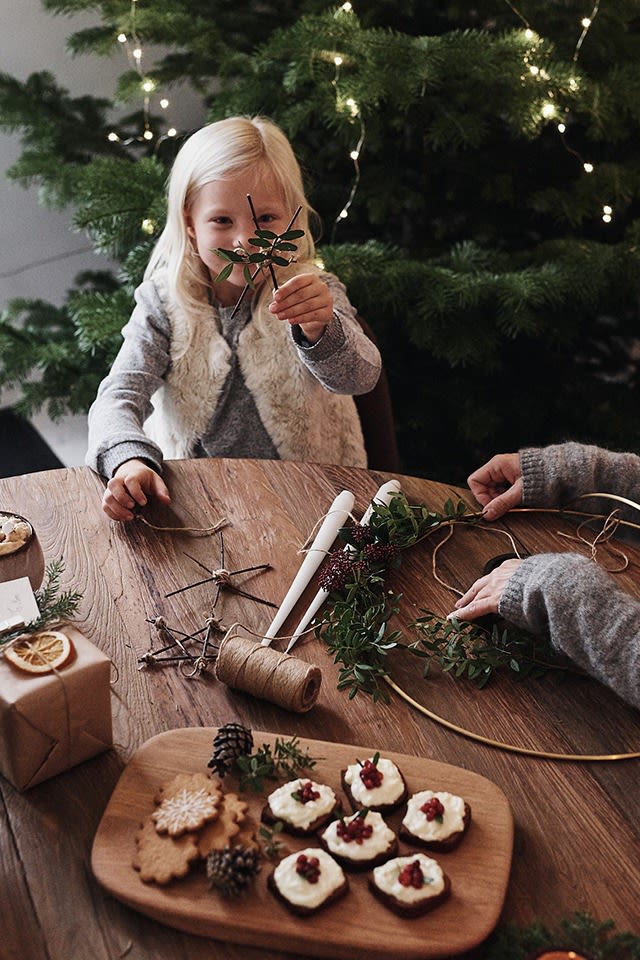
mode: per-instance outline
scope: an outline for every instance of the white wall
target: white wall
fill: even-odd
[[[87,238],[71,229],[72,210],[52,211],[39,205],[37,187],[25,189],[6,177],[6,171],[21,153],[19,134],[0,133],[0,310],[12,297],[41,298],[60,306],[76,274],[84,270],[106,269],[111,265],[108,258],[94,254]],[[70,34],[85,27],[97,25],[99,18],[87,13],[71,17],[51,15],[43,9],[39,0],[0,0],[0,70],[22,81],[34,72],[45,70],[53,74],[58,85],[67,89],[71,96],[92,95],[112,100],[116,78],[129,67],[123,49],[118,47],[110,59],[91,56],[72,57],[65,47]],[[33,421],[65,465],[81,464],[86,446],[86,423],[84,417],[66,418],[64,423],[53,425],[43,413]],[[197,125],[205,120],[200,103],[189,91],[170,92],[171,105],[168,114],[175,127]],[[0,396],[0,407],[10,404],[14,397],[7,391]]]

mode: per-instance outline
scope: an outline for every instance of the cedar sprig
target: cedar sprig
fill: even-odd
[[[83,595],[75,591],[65,591],[59,594],[61,577],[66,567],[62,558],[52,562],[46,567],[44,584],[39,590],[33,591],[39,611],[39,616],[20,629],[3,635],[0,639],[0,644],[4,644],[25,633],[36,633],[48,625],[70,618],[75,613]]]
[[[241,790],[251,789],[255,793],[263,792],[265,780],[294,779],[302,770],[312,770],[318,761],[311,757],[307,747],[303,752],[298,745],[300,740],[296,737],[286,740],[276,738],[273,748],[266,742],[252,755],[243,754],[236,757],[236,764],[241,773],[239,785]]]

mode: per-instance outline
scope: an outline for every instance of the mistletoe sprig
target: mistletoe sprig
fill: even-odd
[[[60,593],[60,580],[65,568],[64,562],[61,558],[52,562],[46,567],[44,584],[39,590],[33,591],[40,615],[21,629],[1,635],[0,644],[4,644],[25,633],[36,633],[48,625],[70,618],[75,613],[82,598],[82,594],[74,591],[65,591]]]
[[[291,219],[287,228],[282,234],[260,228],[251,196],[247,194],[247,200],[249,204],[256,229],[256,236],[247,240],[250,245],[259,248],[259,252],[250,252],[241,247],[231,250],[216,247],[210,251],[228,262],[215,279],[214,283],[221,283],[229,277],[235,265],[239,263],[245,264],[243,271],[245,286],[232,312],[232,317],[235,315],[248,291],[255,288],[255,281],[260,273],[269,270],[274,289],[279,289],[274,266],[286,267],[295,261],[297,245],[291,241],[304,237],[304,230],[292,228],[303,207],[298,208]],[[253,272],[251,266],[255,266]]]
[[[407,644],[400,630],[390,630],[390,619],[399,612],[402,595],[386,589],[385,578],[390,570],[399,569],[403,551],[437,530],[457,523],[474,524],[481,520],[481,514],[472,512],[463,501],[446,500],[442,512],[433,512],[423,505],[411,505],[401,492],[386,505],[375,503],[369,525],[342,528],[340,535],[347,545],[345,549],[331,555],[320,574],[320,586],[328,592],[332,603],[317,626],[316,633],[326,644],[336,663],[340,664],[338,690],[347,690],[350,699],[361,693],[388,703],[389,698],[384,682],[388,675],[387,660],[390,650],[404,649],[425,661],[423,676],[427,676],[432,663],[437,662],[444,671],[484,686],[496,671],[506,668],[519,678],[539,676],[551,668],[565,668],[562,661],[546,641],[519,630],[494,624],[488,629],[479,624],[447,620],[428,610],[408,627],[419,635]]]

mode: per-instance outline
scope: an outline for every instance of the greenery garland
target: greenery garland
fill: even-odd
[[[402,631],[389,629],[390,619],[398,613],[401,595],[386,589],[385,578],[388,571],[400,569],[403,551],[438,530],[458,524],[475,524],[482,520],[482,513],[472,512],[464,501],[446,500],[442,512],[432,511],[423,504],[411,505],[404,494],[398,493],[387,505],[375,502],[369,524],[341,528],[340,536],[347,546],[328,558],[319,576],[320,586],[329,593],[330,604],[315,630],[340,666],[338,690],[347,690],[350,700],[360,692],[387,703],[389,696],[384,681],[387,674],[387,656],[392,649],[404,649],[423,660],[423,675],[427,676],[432,662],[438,663],[442,670],[484,686],[497,670],[508,669],[518,678],[540,676],[550,669],[569,669],[564,658],[558,655],[547,641],[516,628],[495,622],[488,628],[481,624],[448,620],[426,609],[408,628],[418,635],[410,642],[404,641]]]

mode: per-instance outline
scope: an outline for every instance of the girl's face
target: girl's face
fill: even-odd
[[[283,194],[270,177],[265,178],[255,174],[240,175],[233,180],[208,182],[198,191],[189,211],[185,216],[187,230],[202,261],[208,269],[212,282],[228,262],[211,251],[216,248],[231,250],[241,247],[249,253],[260,252],[260,248],[250,245],[248,240],[256,235],[256,228],[247,196],[251,196],[259,227],[280,234],[285,231],[294,211],[288,211]],[[234,305],[245,285],[242,264],[237,264],[227,280],[214,285],[213,290],[216,300],[223,305]]]

